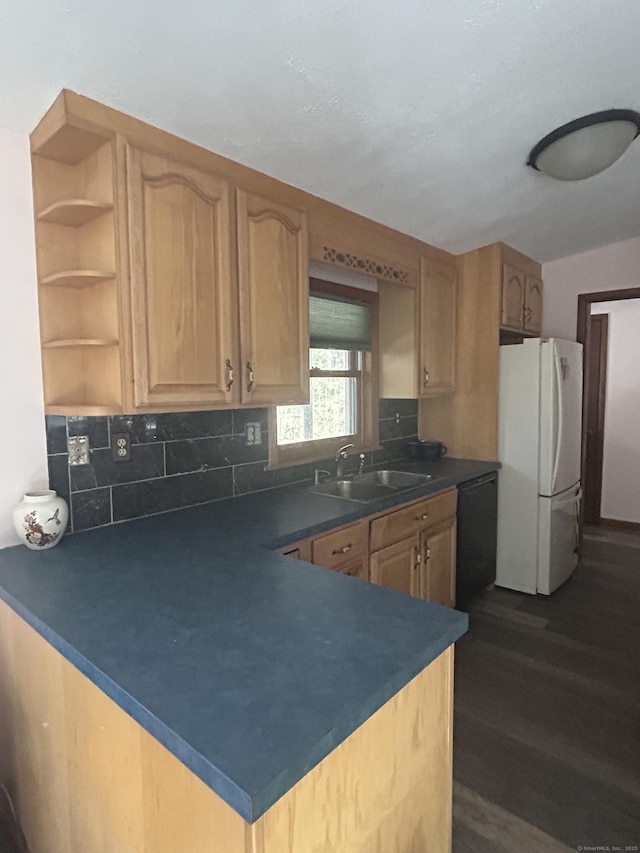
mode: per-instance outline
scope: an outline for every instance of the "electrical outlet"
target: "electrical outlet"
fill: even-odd
[[[90,461],[89,456],[89,436],[75,436],[67,438],[68,462],[68,466],[88,465]]]
[[[400,423],[400,414],[401,413],[397,412],[395,414],[395,423],[398,424]]]
[[[260,422],[249,422],[245,424],[245,445],[249,446],[260,445],[262,444],[261,426]]]
[[[130,433],[111,433],[111,440],[112,458],[114,462],[125,462],[131,460],[131,452]]]

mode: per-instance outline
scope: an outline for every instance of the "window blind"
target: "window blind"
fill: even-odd
[[[368,305],[336,296],[312,293],[309,300],[310,310],[310,348],[371,351],[371,317]]]

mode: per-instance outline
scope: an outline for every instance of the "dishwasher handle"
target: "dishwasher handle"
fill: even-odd
[[[459,484],[458,489],[465,492],[470,491],[484,485],[491,484],[496,485],[497,481],[496,475],[492,473],[492,474],[478,478],[478,479]]]

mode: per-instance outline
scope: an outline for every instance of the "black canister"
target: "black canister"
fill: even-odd
[[[442,442],[434,441],[425,441],[417,440],[408,442],[405,444],[405,453],[407,457],[411,459],[430,460],[435,460],[446,454],[447,450],[446,446]]]

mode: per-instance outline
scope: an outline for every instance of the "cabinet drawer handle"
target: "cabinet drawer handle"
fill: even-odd
[[[415,517],[415,521],[422,521],[427,520],[429,516],[428,513],[425,513],[421,515]]]
[[[348,544],[344,546],[341,548],[335,549],[332,551],[332,555],[336,555],[348,553],[352,548],[352,543],[348,543]]]
[[[423,386],[427,386],[429,382],[429,372],[426,366],[423,369]]]
[[[246,362],[247,376],[247,392],[251,392],[254,382],[254,372],[250,362],[248,361]]]
[[[226,381],[226,390],[228,393],[231,389],[234,380],[234,372],[231,361],[227,358],[226,363],[227,378]]]

